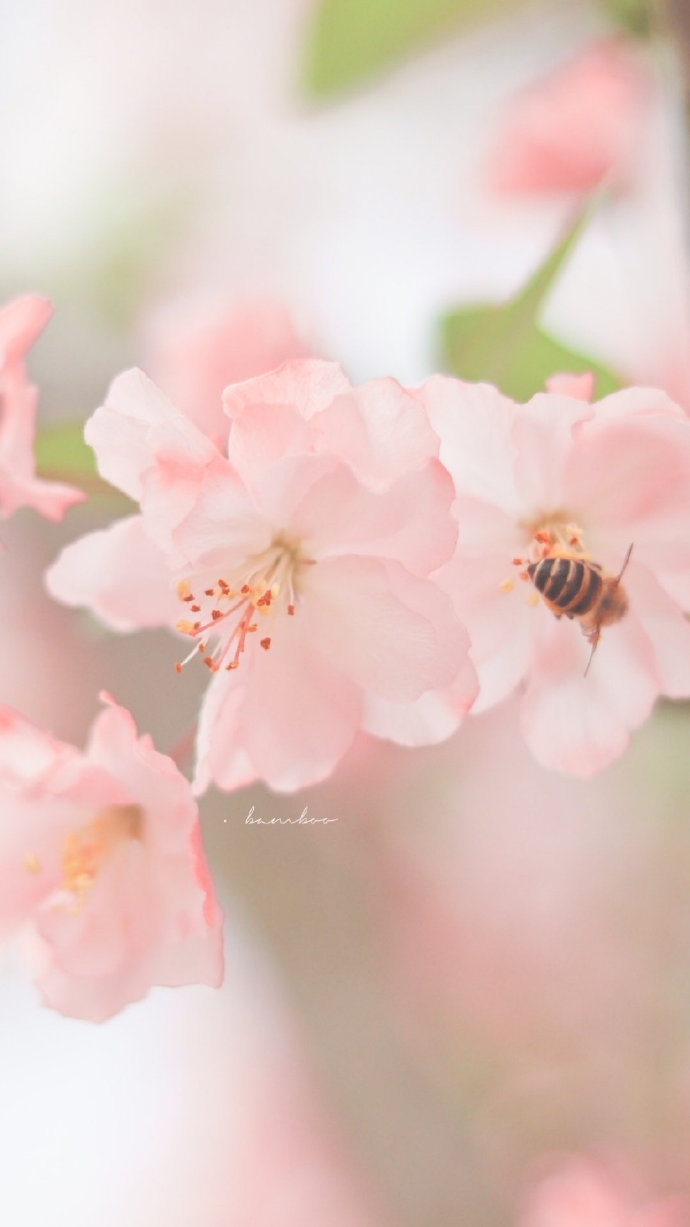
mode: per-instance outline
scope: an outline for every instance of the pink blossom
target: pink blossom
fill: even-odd
[[[34,968],[35,978],[45,1003],[65,1014],[100,1022],[142,997],[154,983],[172,986],[199,982],[217,986],[222,980],[221,919],[203,854],[197,808],[187,783],[170,759],[155,750],[148,736],[138,737],[131,715],[103,694],[106,705],[94,722],[85,754],[56,740],[9,709],[0,711],[0,785],[3,814],[0,854],[3,887],[0,908],[0,936],[24,935]]]
[[[527,1195],[518,1227],[685,1227],[689,1206],[685,1200],[677,1197],[650,1200],[636,1193],[631,1182],[605,1164],[581,1156],[569,1156],[561,1161],[552,1173],[538,1181]]]
[[[586,776],[608,765],[628,744],[630,732],[645,720],[659,694],[681,699],[690,696],[690,626],[682,614],[690,605],[690,421],[662,392],[637,388],[621,391],[593,404],[558,393],[538,394],[526,405],[517,405],[488,385],[473,385],[435,376],[421,389],[441,440],[440,457],[456,481],[459,540],[454,560],[442,578],[469,633],[481,690],[474,711],[487,709],[520,687],[522,730],[533,753],[544,766]],[[633,547],[622,585],[629,609],[602,629],[585,616],[561,617],[549,607],[532,581],[529,569],[545,558],[566,558],[616,577]]]
[[[285,306],[273,301],[251,301],[234,305],[185,301],[169,305],[149,321],[146,332],[147,367],[152,377],[182,412],[222,448],[226,446],[229,421],[222,408],[221,393],[226,386],[275,369],[291,358],[308,357],[308,348],[297,334]]]
[[[619,183],[627,184],[633,176],[640,146],[640,135],[650,88],[648,73],[620,40],[593,45],[511,99],[490,160],[489,177],[492,187],[499,192],[519,194],[565,192],[585,193],[592,190],[610,172]]]
[[[228,790],[261,777],[275,789],[289,791],[327,776],[361,729],[408,744],[434,742],[451,734],[477,691],[466,638],[448,598],[428,576],[451,557],[457,532],[451,513],[452,483],[437,458],[438,444],[418,398],[392,380],[379,380],[353,389],[336,364],[303,360],[226,389],[223,405],[231,423],[226,456],[140,372],[130,371],[115,380],[104,406],[88,421],[85,436],[96,452],[101,475],[141,503],[141,513],[68,546],[49,573],[50,592],[70,604],[88,604],[115,630],[168,623],[192,641],[188,661],[200,654],[214,675],[201,711],[195,787],[201,792],[212,782]]]
[[[84,500],[85,496],[81,491],[60,483],[40,480],[36,477],[33,448],[37,398],[37,390],[27,379],[24,363],[25,356],[42,331],[53,310],[47,299],[35,295],[28,295],[11,301],[0,310],[0,503],[0,514],[6,517],[22,506],[31,506],[49,519],[59,520],[70,505]]]

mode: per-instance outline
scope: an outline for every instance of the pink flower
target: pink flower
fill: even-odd
[[[641,127],[651,86],[646,72],[621,42],[612,41],[589,46],[584,52],[512,98],[488,166],[492,188],[503,193],[591,192],[609,172],[625,185],[632,177],[639,152]]]
[[[172,400],[177,407],[222,449],[226,446],[230,423],[222,408],[221,393],[226,386],[275,369],[291,358],[308,357],[308,348],[296,333],[288,312],[282,305],[269,301],[252,301],[236,305],[184,301],[170,305],[156,315],[147,327],[147,368],[154,380]]]
[[[28,382],[24,365],[24,358],[50,318],[52,307],[45,299],[34,294],[13,300],[0,311],[0,514],[6,517],[22,506],[30,506],[50,519],[59,520],[67,508],[85,498],[82,492],[61,483],[44,481],[36,477],[33,449],[37,396],[36,388]]]
[[[169,758],[155,751],[149,736],[139,738],[131,715],[103,694],[106,706],[94,723],[85,754],[56,740],[9,709],[0,711],[0,790],[2,795],[0,936],[25,935],[43,1002],[65,1014],[100,1022],[145,995],[153,984],[173,986],[199,982],[217,986],[222,980],[221,917],[203,855],[197,809],[188,784]]]
[[[528,1194],[519,1220],[519,1227],[634,1227],[682,1227],[687,1223],[688,1204],[684,1199],[673,1197],[650,1201],[635,1195],[628,1182],[599,1162],[578,1156],[567,1157],[549,1176],[539,1181]]]
[[[228,790],[261,778],[276,789],[290,791],[327,776],[361,729],[410,745],[443,739],[453,731],[476,693],[476,679],[467,654],[468,644],[447,597],[428,576],[451,557],[457,531],[451,516],[452,483],[436,456],[439,446],[418,398],[392,380],[378,380],[354,390],[335,364],[302,360],[225,390],[224,406],[231,423],[226,457],[137,370],[116,379],[105,404],[87,423],[85,437],[96,451],[101,475],[141,503],[141,513],[68,546],[49,573],[50,592],[70,604],[88,604],[114,629],[169,624],[192,641],[188,660],[200,653],[214,675],[201,712],[195,786],[200,792],[212,782]]]
[[[515,404],[493,388],[435,376],[421,388],[441,442],[440,457],[456,481],[459,538],[455,559],[442,578],[469,633],[481,689],[474,711],[485,710],[521,687],[521,724],[533,754],[544,766],[586,776],[606,766],[627,747],[630,731],[643,723],[659,694],[681,699],[690,696],[690,626],[681,612],[690,607],[690,420],[661,392],[636,388],[618,392],[593,405],[564,394],[538,394],[526,405]],[[620,610],[597,624],[597,574],[617,576],[633,548],[625,573]],[[541,559],[561,560],[548,590],[554,599],[549,605],[535,585],[548,579],[550,563],[535,571]],[[560,617],[567,596],[576,590],[584,595],[580,610]]]

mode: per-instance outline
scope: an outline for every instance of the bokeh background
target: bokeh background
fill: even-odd
[[[483,1227],[624,1227],[681,1227],[690,1217],[690,1005],[690,712],[680,704],[661,707],[620,762],[591,782],[573,781],[536,767],[520,742],[513,704],[469,721],[448,744],[411,752],[362,738],[331,781],[299,797],[275,797],[258,787],[201,803],[208,854],[227,916],[225,988],[160,990],[101,1027],[42,1011],[11,950],[0,962],[0,1222],[19,1227]],[[451,311],[513,296],[551,250],[600,172],[577,171],[619,104],[618,88],[553,109],[549,171],[518,188],[500,180],[520,141],[512,127],[526,88],[556,75],[593,46],[615,47],[631,67],[620,108],[626,167],[604,166],[606,192],[543,304],[539,321],[554,339],[630,381],[662,386],[690,409],[689,170],[685,130],[683,6],[576,0],[127,0],[4,0],[0,63],[0,300],[31,290],[51,297],[57,313],[31,357],[44,426],[84,420],[120,369],[139,363],[178,399],[213,397],[220,386],[304,352],[339,360],[353,381],[389,374],[411,384],[454,362],[442,319]],[[123,504],[101,492],[55,527],[23,511],[2,527],[0,700],[80,745],[105,688],[129,708],[160,749],[173,750],[191,728],[205,676],[172,670],[177,645],[162,632],[120,638],[47,600],[41,574],[63,543],[123,512]],[[260,827],[244,823],[251,806],[263,817],[296,818],[306,805],[329,825]],[[549,1199],[549,1174],[568,1170],[573,1188]]]

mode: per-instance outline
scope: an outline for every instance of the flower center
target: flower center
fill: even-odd
[[[73,897],[67,910],[71,914],[78,914],[83,908],[86,898],[101,867],[117,846],[125,840],[142,840],[144,816],[140,805],[115,805],[105,807],[97,813],[93,820],[81,828],[68,831],[63,840],[61,856],[62,880],[58,889],[61,895],[69,894]],[[42,867],[35,853],[30,851],[23,856],[23,864],[26,871],[35,875],[42,873]]]
[[[194,619],[182,618],[176,624],[176,629],[196,640],[194,647],[187,657],[175,666],[178,672],[199,652],[203,654],[204,663],[213,671],[237,669],[249,637],[262,629],[264,633],[258,642],[265,651],[271,647],[271,635],[266,632],[272,629],[277,614],[295,615],[295,587],[296,576],[301,566],[310,565],[312,560],[302,558],[297,544],[278,538],[262,554],[248,557],[240,567],[228,569],[224,575],[217,577],[217,572],[202,574],[180,581],[177,586],[178,596]]]
[[[88,825],[78,830],[68,832],[64,839],[62,857],[63,880],[60,888],[73,894],[75,903],[68,909],[73,915],[81,911],[98,872],[104,862],[111,854],[117,845],[127,839],[141,839],[143,830],[143,813],[141,807],[134,805],[111,805],[102,809]]]
[[[535,564],[546,558],[559,557],[588,561],[591,557],[584,543],[584,530],[575,522],[567,518],[567,513],[557,512],[551,515],[538,516],[535,520],[521,524],[528,536],[528,545],[524,555],[512,558],[513,565],[520,568],[519,578],[524,581],[529,581],[527,567],[531,564]],[[507,576],[500,584],[501,590],[505,592],[513,591],[514,583],[512,577]],[[536,605],[540,599],[538,593],[530,591],[528,603]]]

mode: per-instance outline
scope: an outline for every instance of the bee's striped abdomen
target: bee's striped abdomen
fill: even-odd
[[[576,559],[570,559],[562,557],[548,557],[526,567],[529,578],[548,604],[556,611],[569,617],[581,616],[591,610],[596,604],[603,582],[600,568],[595,564]]]

